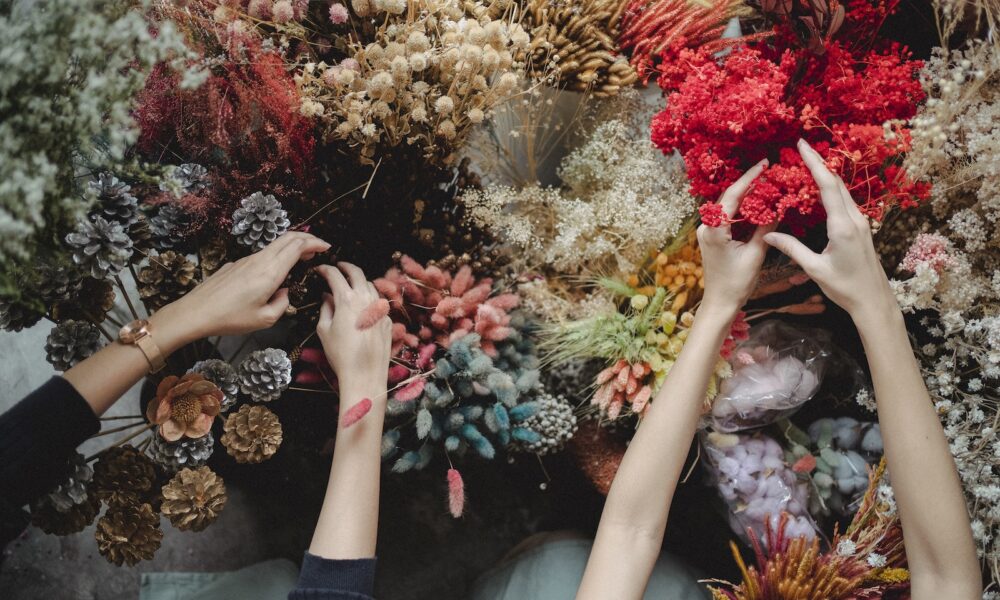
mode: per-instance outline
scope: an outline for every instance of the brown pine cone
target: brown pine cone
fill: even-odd
[[[101,502],[91,486],[88,491],[86,500],[81,503],[73,505],[66,512],[61,512],[45,497],[31,505],[31,523],[46,533],[61,536],[67,535],[79,532],[91,524],[100,512]]]
[[[114,308],[116,296],[113,286],[109,281],[87,277],[82,280],[81,289],[72,297],[66,300],[55,303],[50,310],[52,318],[55,322],[60,322],[70,319],[99,323],[103,321],[107,312]]]
[[[152,492],[156,479],[154,462],[131,445],[124,445],[106,450],[94,465],[93,483],[98,497],[108,503],[109,507],[140,503],[145,501]]]
[[[118,566],[125,564],[133,566],[142,560],[151,560],[155,552],[161,545],[163,533],[159,526],[159,516],[148,503],[133,505],[110,505],[103,517],[98,520],[95,535],[100,553],[110,562]]]
[[[230,414],[225,423],[221,441],[226,448],[228,453],[240,463],[259,463],[271,457],[278,449],[282,441],[282,428],[277,416],[273,412],[261,405],[244,405],[236,412]]]
[[[212,238],[208,243],[202,245],[199,249],[199,266],[201,270],[202,279],[209,277],[225,264],[227,260],[228,250],[224,238]]]
[[[172,251],[166,251],[157,255],[151,255],[149,264],[141,269],[138,274],[138,288],[139,294],[146,306],[152,310],[157,310],[181,297],[196,286],[195,276],[196,266],[183,255]]]
[[[163,500],[161,511],[178,530],[202,531],[216,519],[227,502],[226,490],[222,479],[205,465],[196,469],[184,468],[162,488]]]

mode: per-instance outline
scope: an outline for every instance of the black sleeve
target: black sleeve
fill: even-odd
[[[289,595],[289,600],[373,600],[374,584],[375,559],[334,560],[322,558],[306,552],[304,558],[297,586]]]
[[[0,517],[4,522],[0,524],[0,548],[21,531],[10,532],[19,526],[15,516],[20,508],[49,492],[67,476],[68,460],[77,447],[89,437],[100,430],[100,421],[83,398],[70,383],[60,377],[54,377],[27,396],[0,417]]]

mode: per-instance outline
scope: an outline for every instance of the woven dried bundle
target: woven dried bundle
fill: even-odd
[[[152,310],[157,310],[178,299],[196,286],[195,276],[196,266],[182,254],[172,251],[166,251],[154,256],[150,256],[149,264],[141,269],[138,274],[138,288],[139,294],[145,304]]]
[[[220,439],[228,453],[240,463],[259,463],[271,457],[278,449],[282,441],[282,428],[277,416],[263,405],[242,405],[238,411],[229,415],[224,425],[224,433]]]
[[[619,31],[619,24],[627,0],[585,0],[581,2],[542,0],[529,0],[525,8],[526,19],[531,29],[531,49],[533,62],[539,66],[555,58],[560,85],[575,91],[589,91],[598,96],[611,96],[638,81],[636,71],[619,50],[616,41]]]
[[[202,466],[196,469],[184,468],[164,486],[162,491],[164,499],[161,511],[178,530],[201,531],[214,522],[227,502],[226,490],[222,479],[207,467]]]
[[[98,523],[95,533],[99,552],[110,562],[118,566],[125,564],[133,566],[142,560],[151,560],[155,552],[161,545],[163,533],[159,526],[159,516],[148,503],[138,504],[111,505]]]

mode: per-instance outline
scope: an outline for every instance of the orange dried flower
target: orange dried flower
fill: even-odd
[[[220,412],[223,393],[216,385],[197,373],[189,373],[182,377],[168,376],[157,387],[156,396],[147,407],[146,416],[151,423],[159,426],[158,431],[165,440],[173,442],[185,437],[194,438],[202,437],[210,431],[213,420]]]

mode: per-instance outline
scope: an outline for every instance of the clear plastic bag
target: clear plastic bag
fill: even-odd
[[[805,537],[813,540],[818,534],[818,527],[808,511],[809,495],[808,483],[800,480],[785,460],[784,449],[774,439],[762,434],[730,434],[708,433],[701,436],[708,470],[715,485],[726,505],[730,525],[733,531],[749,543],[749,530],[753,532],[763,544],[767,522],[775,529],[783,512],[790,516],[785,529],[787,537]]]
[[[829,334],[824,331],[793,326],[777,320],[769,320],[754,326],[750,331],[749,338],[736,347],[731,359],[734,371],[731,377],[723,380],[706,423],[716,432],[736,432],[768,425],[790,414],[816,394],[820,387],[828,365],[835,353]]]

